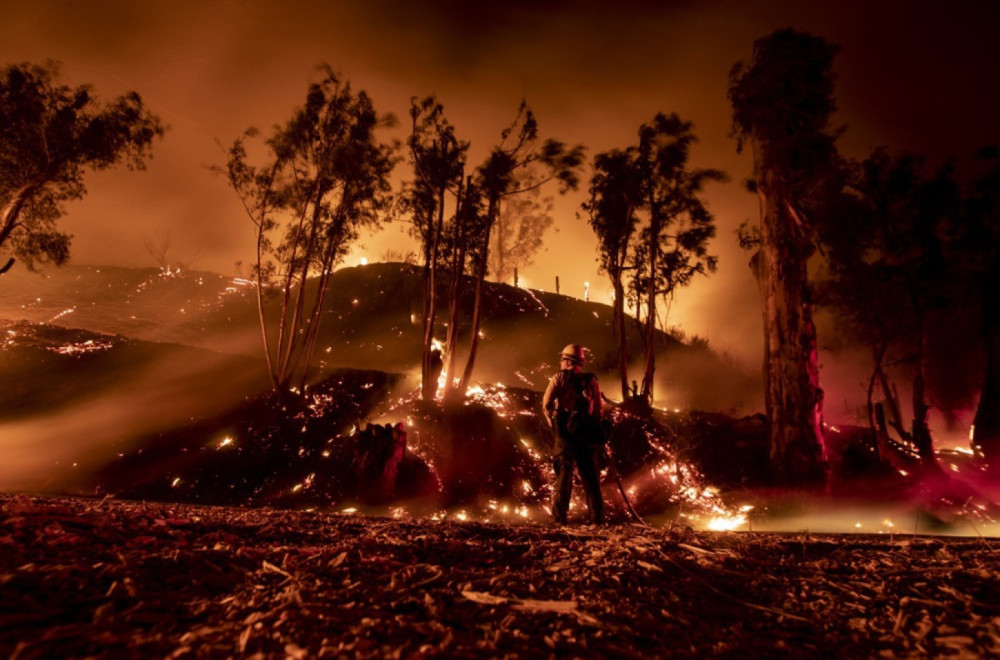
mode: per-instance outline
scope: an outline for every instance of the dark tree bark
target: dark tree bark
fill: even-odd
[[[841,189],[841,163],[836,147],[837,131],[829,126],[834,110],[832,60],[838,49],[818,37],[785,28],[755,42],[752,63],[739,63],[731,70],[729,96],[733,109],[733,127],[740,149],[745,144],[752,148],[754,173],[752,183],[761,204],[759,236],[749,242],[758,246],[752,264],[760,290],[764,328],[764,373],[771,465],[776,481],[787,486],[814,488],[827,484],[828,467],[821,425],[823,393],[819,385],[816,330],[812,314],[812,300],[807,267],[818,239],[816,234],[836,190]]]
[[[622,397],[623,401],[627,400],[630,395],[628,380],[628,360],[626,315],[624,309],[625,291],[621,275],[613,279],[614,298],[613,307],[613,328],[618,337],[617,348],[617,357]]]
[[[784,484],[809,487],[823,485],[827,479],[828,466],[820,421],[822,414],[822,393],[819,382],[816,328],[814,323],[806,268],[812,245],[803,237],[799,219],[778,179],[767,172],[757,172],[762,224],[761,245],[751,261],[761,294],[765,340],[764,371],[766,413],[769,423],[769,450],[771,465],[777,479]]]
[[[648,260],[649,281],[646,293],[647,301],[647,314],[644,331],[645,343],[645,357],[641,392],[644,398],[651,403],[653,399],[653,381],[655,370],[655,342],[658,257],[660,253],[659,244],[662,221],[659,211],[653,208],[650,214],[650,246]],[[655,207],[656,202],[650,198],[649,203],[651,207]]]

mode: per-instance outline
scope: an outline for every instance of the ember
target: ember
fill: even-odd
[[[113,345],[109,342],[101,342],[93,340],[88,340],[83,342],[74,344],[69,344],[61,346],[48,348],[51,351],[63,355],[76,355],[109,350]]]

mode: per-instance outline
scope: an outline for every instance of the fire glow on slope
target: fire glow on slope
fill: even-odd
[[[656,456],[650,464],[623,477],[621,483],[632,502],[648,502],[661,511],[647,516],[658,525],[681,525],[699,529],[729,530],[746,529],[750,505],[732,507],[723,502],[718,490],[709,486],[693,466],[677,458],[664,437],[646,436]],[[464,519],[543,522],[552,519],[549,504],[552,498],[553,471],[545,439],[536,437],[525,430],[541,418],[536,399],[528,390],[513,389],[499,384],[472,386],[467,393],[466,405],[475,404],[490,408],[503,423],[517,435],[519,455],[544,477],[544,482],[537,486],[524,479],[513,488],[511,500],[489,499],[480,512],[470,507],[454,511],[439,511],[431,516],[435,519],[453,518]],[[435,469],[436,447],[430,446],[420,433],[421,422],[410,411],[420,395],[414,392],[396,400],[389,410],[379,417],[379,423],[391,422],[405,411],[408,428],[415,430],[408,439],[408,449]],[[601,472],[606,504],[625,518],[627,514],[615,481],[615,471],[608,465]],[[576,487],[570,503],[570,516],[586,511],[582,488]],[[614,423],[621,423],[625,413],[613,408],[611,415]],[[447,376],[442,374],[437,395],[441,396]],[[394,516],[408,515],[405,508],[395,509]],[[611,443],[609,460],[614,461],[615,445]]]
[[[694,466],[678,458],[669,438],[654,434],[646,435],[655,457],[623,477],[623,484],[631,501],[639,506],[647,520],[657,526],[688,526],[696,530],[851,533],[888,535],[937,534],[999,536],[1000,528],[989,505],[980,499],[964,502],[943,502],[952,514],[943,520],[931,502],[886,503],[864,508],[839,506],[824,498],[799,502],[804,513],[800,516],[783,513],[779,495],[776,503],[760,500],[753,503],[727,501],[717,489],[709,484]],[[491,500],[483,511],[475,512],[470,508],[435,513],[434,519],[455,518],[459,519],[547,521],[550,517],[552,471],[546,448],[538,446],[538,439],[519,432],[519,441],[525,455],[547,479],[540,488],[524,486],[512,501]],[[539,412],[525,396],[526,391],[498,384],[470,387],[468,401],[488,407],[512,428],[537,417]],[[959,479],[974,480],[982,470],[971,462],[971,451],[954,453],[940,452],[939,458],[945,468]],[[613,474],[606,467],[602,473],[605,499],[609,506],[623,511]],[[571,512],[582,513],[586,508],[581,489],[576,487],[571,504]],[[629,414],[612,405],[608,414],[616,425],[626,422]],[[418,397],[415,393],[400,400],[394,409],[399,411]],[[421,455],[430,455],[416,437],[411,449]],[[612,454],[617,448],[613,437],[610,446]],[[395,514],[404,515],[405,508]]]

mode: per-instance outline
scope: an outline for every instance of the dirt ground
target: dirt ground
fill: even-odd
[[[256,657],[270,658],[389,657],[998,657],[1000,643],[1000,540],[902,536],[846,536],[707,533],[628,526],[609,527],[487,524],[454,520],[402,520],[316,512],[16,496],[0,496],[0,656],[13,658]]]

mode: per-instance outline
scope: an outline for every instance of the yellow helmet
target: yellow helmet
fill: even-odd
[[[575,344],[569,344],[564,348],[560,354],[560,358],[567,359],[578,365],[585,365],[585,360],[584,349],[581,345]]]

